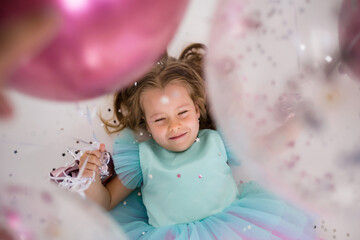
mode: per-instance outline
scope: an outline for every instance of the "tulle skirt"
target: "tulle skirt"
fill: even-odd
[[[128,198],[113,209],[110,213],[119,224],[130,240],[137,239],[162,240],[162,239],[171,240],[185,240],[189,239],[193,240],[224,239],[235,240],[233,239],[250,240],[309,240],[316,239],[313,220],[303,211],[291,205],[269,193],[254,182],[250,182],[241,185],[240,194],[235,201],[221,212],[197,221],[160,227],[156,228],[148,224],[148,220],[145,207],[143,204],[140,189],[136,189]]]

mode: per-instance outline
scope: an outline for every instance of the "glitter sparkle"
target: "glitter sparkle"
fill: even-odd
[[[167,96],[163,96],[162,98],[161,96],[161,103],[164,104],[168,104],[169,102],[169,98]]]

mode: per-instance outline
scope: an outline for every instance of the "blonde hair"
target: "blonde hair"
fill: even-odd
[[[105,130],[109,133],[116,133],[127,127],[135,131],[146,129],[146,123],[141,105],[141,95],[147,90],[152,88],[164,89],[169,83],[179,83],[186,87],[191,98],[200,111],[200,129],[214,129],[211,117],[209,116],[208,107],[206,103],[205,84],[203,75],[203,60],[206,49],[203,44],[196,43],[190,45],[183,50],[179,58],[177,59],[164,54],[158,62],[153,66],[151,70],[142,77],[134,84],[126,88],[121,90],[114,95],[114,117],[106,120],[99,116],[105,125]]]

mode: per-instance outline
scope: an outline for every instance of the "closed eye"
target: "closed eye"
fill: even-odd
[[[165,120],[165,118],[158,118],[160,119],[156,119],[155,122],[159,122]]]
[[[184,114],[188,112],[188,110],[187,110],[180,112],[179,115]]]

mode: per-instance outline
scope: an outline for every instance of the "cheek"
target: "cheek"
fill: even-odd
[[[165,128],[161,126],[155,126],[153,125],[150,127],[149,128],[150,131],[148,131],[152,134],[154,138],[159,137],[160,137],[165,134]]]
[[[196,119],[195,115],[193,118],[188,120],[187,122],[187,126],[188,126],[194,129],[198,129],[199,127],[199,122],[197,117]]]

